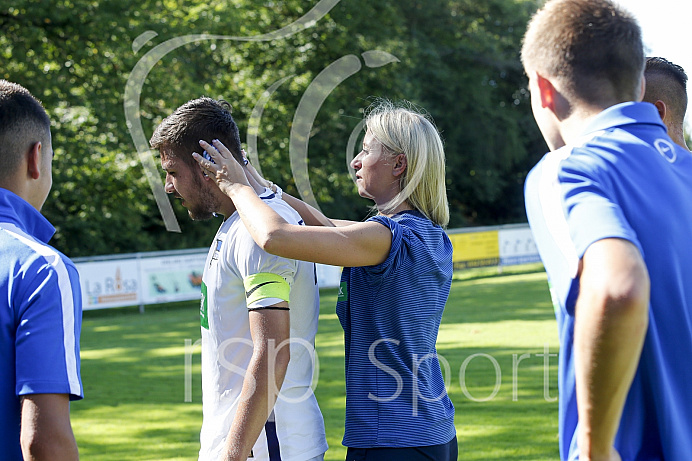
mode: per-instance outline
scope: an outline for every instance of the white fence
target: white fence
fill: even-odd
[[[81,279],[83,306],[85,310],[139,305],[141,309],[145,305],[200,299],[201,278],[208,248],[199,249],[74,258]],[[515,225],[447,230],[454,249],[454,264],[456,269],[497,265],[514,265],[540,261],[528,225],[524,224]],[[342,268],[317,264],[318,283],[321,288],[338,287]]]
[[[197,249],[77,258],[73,259],[80,275],[84,310],[129,306],[155,304],[200,299],[201,278],[207,254],[208,248]],[[339,286],[341,267],[317,265],[318,283],[321,288]]]
[[[455,229],[447,231],[454,249],[453,258],[455,269],[498,265],[507,266],[539,262],[540,258],[528,224],[512,224],[510,225]]]

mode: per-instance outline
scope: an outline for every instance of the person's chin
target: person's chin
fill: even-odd
[[[358,191],[359,195],[364,198],[371,200],[374,200],[374,197],[366,191],[361,188],[359,188]]]
[[[214,217],[214,216],[212,212],[195,210],[188,209],[188,213],[190,217],[193,221],[199,221],[208,220]]]

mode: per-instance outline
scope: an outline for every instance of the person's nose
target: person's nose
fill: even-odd
[[[361,151],[357,156],[353,158],[353,159],[350,163],[351,168],[358,170],[360,169],[362,165],[361,160],[361,155],[363,151]]]

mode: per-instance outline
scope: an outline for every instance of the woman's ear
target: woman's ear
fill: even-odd
[[[394,176],[401,176],[405,171],[407,167],[407,159],[405,154],[401,153],[396,156],[395,159],[394,166],[392,171]]]

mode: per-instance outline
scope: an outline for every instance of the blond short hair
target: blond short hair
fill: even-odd
[[[390,155],[406,154],[407,167],[400,179],[400,192],[379,210],[384,213],[390,212],[405,202],[423,214],[435,224],[445,227],[449,221],[449,210],[445,180],[445,154],[442,140],[438,131],[428,116],[421,113],[409,103],[395,104],[386,100],[377,100],[366,112],[365,125],[375,138],[382,143]]]

